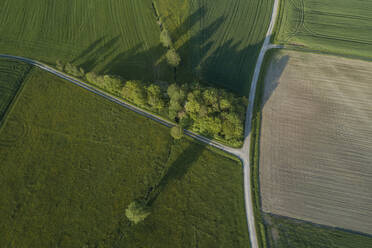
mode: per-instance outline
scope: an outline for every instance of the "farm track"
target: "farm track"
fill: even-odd
[[[282,46],[270,44],[270,40],[279,10],[279,0],[275,0],[269,27],[263,44],[260,51],[256,64],[252,80],[249,98],[249,102],[246,114],[245,133],[245,137],[243,147],[240,149],[232,148],[187,130],[184,131],[186,135],[199,141],[238,157],[243,162],[244,176],[244,192],[246,213],[247,221],[251,244],[251,248],[259,248],[256,232],[253,208],[253,201],[251,193],[250,162],[250,157],[251,125],[256,88],[264,57],[267,50],[275,48],[282,48]],[[58,71],[42,63],[31,59],[18,56],[14,56],[5,54],[0,54],[0,58],[7,58],[14,59],[28,63],[74,84],[120,105],[141,115],[157,122],[165,126],[170,127],[174,126],[175,124],[151,113],[126,102],[116,97],[98,89],[64,73]]]

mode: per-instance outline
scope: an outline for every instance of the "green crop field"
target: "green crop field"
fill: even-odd
[[[269,222],[269,229],[272,237],[270,247],[275,248],[361,248],[372,247],[372,238],[369,236],[359,234],[311,224],[306,222],[293,220],[291,219],[275,216],[270,217],[266,215],[267,222]]]
[[[0,53],[4,53],[32,58],[54,65],[57,59],[63,62],[71,62],[82,67],[88,71],[102,72],[121,75],[128,79],[143,79],[148,80],[161,79],[170,79],[171,69],[165,62],[156,63],[166,50],[161,47],[159,40],[160,29],[157,24],[151,4],[151,0],[116,0],[104,1],[94,0],[86,1],[66,0],[62,1],[26,0],[1,0],[0,5]]]
[[[29,65],[11,60],[5,59],[0,59],[0,123],[5,113],[17,92],[23,80],[27,73],[31,69]]]
[[[68,0],[64,1],[22,0],[2,0],[0,4],[0,53],[24,56],[54,65],[56,61],[70,62],[82,67],[87,71],[120,75],[127,79],[161,80],[170,81],[174,80],[173,70],[166,63],[164,55],[166,51],[159,42],[160,30],[151,0],[120,0],[100,1],[96,0],[84,1]],[[209,0],[205,1],[189,0],[156,0],[155,5],[171,35],[182,61],[177,72],[177,81],[188,82],[199,80],[230,89],[241,95],[247,95],[250,87],[250,82],[260,47],[265,36],[271,16],[273,0],[237,0],[233,2],[226,0]]]
[[[179,73],[181,77],[190,78],[198,78],[202,81],[209,82],[229,89],[239,94],[247,95],[249,92],[251,79],[259,52],[267,31],[271,16],[273,0],[237,0],[233,1],[225,0],[157,0],[157,6],[166,26],[169,28],[176,42],[175,45],[179,49],[181,56],[187,63],[181,68]]]
[[[329,52],[366,57],[372,57],[372,1],[348,0],[282,0],[274,41],[277,43],[288,44]]]
[[[28,75],[16,102],[12,107],[0,132],[0,247],[169,247],[249,247],[249,238],[244,208],[242,167],[240,163],[185,138],[176,142],[169,136],[169,129],[78,87],[34,68]],[[125,215],[125,208],[134,200],[146,196],[161,178],[162,188],[151,200],[151,215],[138,225],[130,224]]]

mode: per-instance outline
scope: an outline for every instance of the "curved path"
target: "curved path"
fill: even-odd
[[[279,5],[279,0],[275,0],[272,13],[271,21],[257,61],[254,73],[252,80],[249,98],[249,102],[246,114],[245,133],[245,137],[243,147],[239,149],[232,148],[187,130],[185,130],[185,134],[195,139],[236,156],[239,157],[243,164],[244,170],[244,181],[245,203],[246,213],[249,232],[251,244],[251,248],[259,248],[256,233],[253,206],[253,201],[251,193],[250,162],[250,156],[251,126],[255,95],[257,85],[264,57],[267,50],[274,48],[282,48],[284,47],[270,44],[270,40],[277,16]],[[51,73],[91,92],[107,99],[148,118],[168,127],[174,126],[175,124],[152,113],[145,110],[141,109],[95,87],[89,85],[79,80],[42,63],[28,58],[3,54],[0,54],[0,58],[6,58],[15,59],[35,66],[41,69]]]

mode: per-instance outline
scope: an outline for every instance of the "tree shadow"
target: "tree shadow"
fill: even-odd
[[[175,181],[181,181],[194,163],[199,158],[203,151],[205,146],[204,144],[190,142],[189,146],[185,149],[181,155],[169,166],[167,171],[162,177],[159,182],[147,197],[146,201],[148,206],[152,206],[160,194],[167,186],[170,182]]]
[[[192,29],[193,33],[177,50],[180,55],[182,60],[180,65],[177,69],[177,83],[189,83],[198,81],[208,85],[223,87],[233,92],[238,95],[245,96],[250,91],[251,83],[259,52],[263,43],[263,39],[256,43],[244,46],[241,41],[235,41],[231,39],[224,41],[217,48],[214,38],[215,33],[218,32],[226,20],[226,17],[222,15],[213,19],[210,24],[201,29],[197,25],[203,26],[207,14],[207,10],[202,6],[196,10],[179,25],[171,34],[175,42]],[[80,66],[87,71],[94,70],[101,74],[108,74],[117,75],[127,80],[161,81],[174,82],[175,77],[173,68],[168,65],[164,56],[167,50],[160,43],[160,27],[159,30],[159,43],[149,48],[145,43],[138,43],[130,49],[115,56],[112,55],[118,47],[118,42],[121,37],[118,36],[105,43],[103,37],[98,39],[73,60],[73,62],[81,62]],[[266,103],[278,85],[278,80],[288,61],[288,57],[283,57],[277,64],[280,66],[276,70],[273,83],[267,88],[262,101],[263,105]],[[261,70],[264,70],[265,64]],[[263,82],[262,78],[259,83]]]
[[[263,107],[267,102],[268,101],[279,84],[279,80],[285,69],[289,61],[289,57],[288,55],[284,55],[283,57],[277,58],[273,57],[271,61],[268,61],[267,68],[261,68],[264,70],[271,70],[269,81],[269,82],[265,83],[265,81],[266,77],[261,79],[261,83],[264,83],[261,101],[261,110]],[[269,75],[265,75],[265,77],[267,76]]]
[[[118,44],[120,37],[121,36],[117,36],[107,41],[106,42],[104,36],[98,39],[90,45],[84,50],[75,58],[70,63],[75,64],[82,68],[86,71],[91,71],[97,67],[101,66],[102,64],[106,64],[107,62],[115,52],[119,45]]]

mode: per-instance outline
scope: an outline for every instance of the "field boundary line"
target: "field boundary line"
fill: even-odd
[[[11,101],[6,108],[6,109],[3,115],[0,120],[0,134],[2,130],[6,123],[8,118],[7,119],[8,115],[12,112],[12,110],[18,101],[19,97],[20,96],[22,92],[26,81],[32,71],[32,69],[34,68],[30,67],[21,80],[21,82],[19,88],[18,88],[16,93],[13,97]]]

